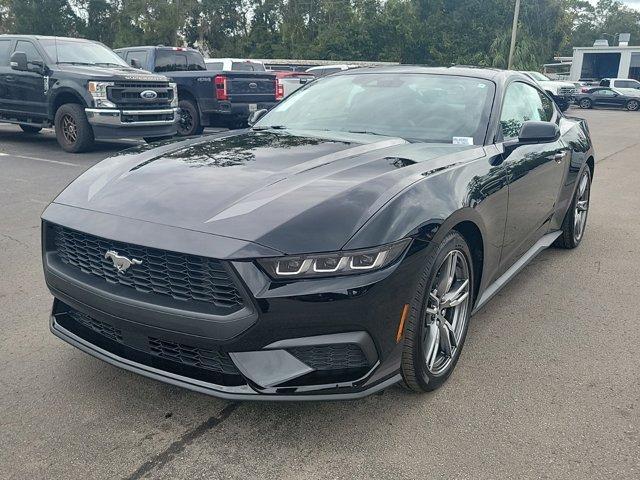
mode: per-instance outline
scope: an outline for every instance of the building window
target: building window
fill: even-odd
[[[629,75],[629,78],[640,80],[640,53],[632,53],[631,56]]]
[[[587,80],[599,80],[603,78],[614,78],[618,77],[619,66],[621,57],[621,53],[584,53],[583,58],[581,74],[580,78]]]

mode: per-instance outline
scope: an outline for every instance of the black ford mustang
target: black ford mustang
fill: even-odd
[[[316,399],[361,397],[400,381],[416,392],[439,388],[451,373],[461,353],[470,317],[539,252],[552,244],[574,249],[584,236],[595,157],[585,121],[564,116],[539,87],[518,73],[494,70],[401,66],[348,71],[310,83],[261,117],[252,128],[126,151],[91,168],[65,189],[43,213],[43,252],[46,281],[55,298],[50,325],[55,335],[98,358],[143,375],[221,397],[248,399]]]

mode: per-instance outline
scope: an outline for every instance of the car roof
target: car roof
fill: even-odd
[[[462,76],[492,80],[505,79],[512,76],[531,81],[528,77],[518,71],[469,66],[433,67],[418,65],[396,65],[394,66],[363,67],[356,69],[346,70],[333,75],[353,75],[365,73],[395,73],[399,74],[418,73],[440,75]]]
[[[206,57],[205,62],[218,62],[223,61],[240,62],[259,63],[263,63],[259,60],[247,59],[235,58],[227,57],[223,57],[221,58],[207,58]]]
[[[32,35],[18,34],[0,34],[0,38],[6,37],[24,39],[52,40],[56,40],[73,41],[91,43],[100,43],[96,40],[93,40],[81,38],[66,37],[56,36]]]

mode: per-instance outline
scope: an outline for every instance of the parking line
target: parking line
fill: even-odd
[[[76,164],[68,162],[60,161],[56,160],[46,159],[35,157],[27,156],[16,154],[11,154],[0,152],[0,157],[4,156],[8,156],[25,159],[43,162],[56,164],[75,167],[81,167],[81,165]]]

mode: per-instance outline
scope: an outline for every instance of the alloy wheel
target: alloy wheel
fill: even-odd
[[[583,235],[585,228],[588,213],[590,189],[588,172],[584,172],[580,181],[576,195],[574,218],[574,235],[576,242],[579,242]]]
[[[78,135],[77,125],[75,119],[70,115],[64,115],[61,121],[62,129],[62,133],[65,139],[68,143],[73,144],[77,141]]]
[[[640,106],[640,104],[638,101],[632,100],[630,101],[629,101],[627,105],[627,109],[630,111],[637,111]]]
[[[470,300],[470,285],[469,264],[464,254],[459,250],[452,250],[445,258],[440,266],[431,286],[423,321],[423,335],[422,344],[427,370],[434,375],[439,375],[447,369],[455,357],[464,333],[468,316],[467,312]]]
[[[582,99],[580,103],[581,108],[588,109],[586,108],[590,108],[591,104],[591,102],[587,99]]]
[[[181,134],[187,134],[191,132],[193,128],[194,122],[193,118],[190,112],[183,108],[181,110],[178,128]]]

